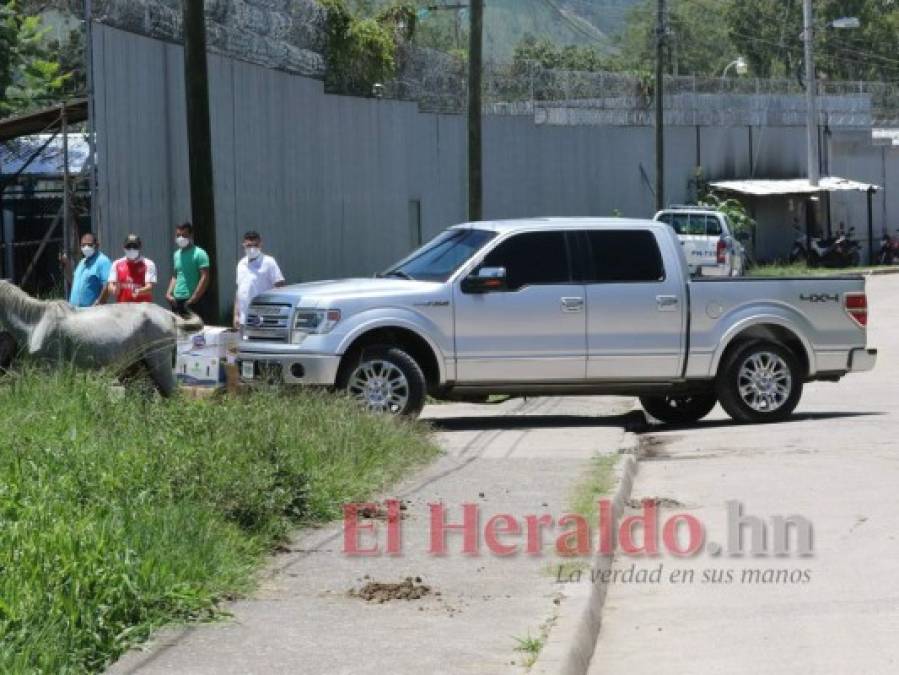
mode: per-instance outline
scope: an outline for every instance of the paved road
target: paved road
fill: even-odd
[[[131,652],[111,670],[116,673],[176,673],[221,675],[231,673],[371,673],[396,675],[430,673],[506,673],[519,670],[523,655],[515,651],[516,639],[539,635],[541,624],[553,616],[561,592],[552,575],[552,556],[498,558],[486,553],[473,559],[459,554],[459,537],[449,539],[453,552],[444,559],[427,555],[428,503],[442,501],[448,506],[453,523],[461,520],[461,503],[478,503],[482,525],[497,512],[520,516],[538,513],[562,514],[569,506],[573,486],[598,453],[616,453],[623,439],[621,415],[631,408],[629,399],[550,398],[512,401],[496,406],[440,405],[427,410],[447,455],[392,494],[408,501],[407,517],[403,522],[404,554],[396,558],[349,558],[343,555],[341,528],[331,527],[299,537],[289,553],[273,561],[272,576],[254,598],[233,604],[234,621],[164,633],[148,653]],[[437,593],[418,601],[369,604],[346,593],[370,581],[395,582],[417,575]]]
[[[615,584],[610,590],[590,674],[691,673],[894,673],[899,671],[899,600],[899,530],[895,527],[899,485],[899,276],[873,277],[868,285],[872,309],[871,345],[880,348],[879,367],[872,373],[850,377],[838,384],[809,385],[794,422],[765,427],[739,427],[729,424],[720,410],[696,429],[659,432],[639,468],[634,497],[668,497],[685,505],[663,510],[663,518],[678,511],[692,514],[708,525],[708,541],[724,543],[725,501],[740,500],[749,514],[759,516],[800,514],[813,521],[815,554],[809,558],[732,558],[704,553],[687,560],[666,556],[640,566],[695,569],[698,581],[692,584]],[[740,583],[743,569],[809,571],[809,583]],[[735,583],[701,583],[701,574],[730,569],[735,575]],[[625,571],[633,561],[618,559],[617,568]]]

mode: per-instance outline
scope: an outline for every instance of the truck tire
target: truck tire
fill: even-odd
[[[665,423],[676,424],[690,424],[698,421],[710,413],[717,402],[715,394],[697,394],[682,396],[645,396],[640,398],[641,404],[645,411],[655,418]]]
[[[427,390],[425,377],[419,365],[408,353],[396,347],[378,345],[366,348],[343,367],[338,382],[338,388],[371,412],[383,413],[398,416],[417,416],[424,406]]]
[[[762,423],[783,421],[792,414],[800,400],[803,386],[801,369],[794,353],[779,343],[761,340],[747,343],[734,349],[720,366],[716,382],[716,391],[722,407],[735,421],[743,423]]]

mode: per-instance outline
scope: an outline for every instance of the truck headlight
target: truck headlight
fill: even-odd
[[[337,324],[341,318],[341,310],[333,309],[298,309],[294,316],[292,343],[297,344],[303,341],[308,334],[328,334]]]

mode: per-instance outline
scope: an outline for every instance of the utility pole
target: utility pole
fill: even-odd
[[[814,32],[812,0],[803,0],[804,29],[803,34],[806,77],[807,117],[807,171],[809,183],[813,186],[818,186],[820,177],[819,166],[819,148],[816,81],[814,54]]]
[[[468,216],[469,221],[482,221],[483,213],[482,135],[482,60],[484,0],[471,0],[470,5],[469,79],[468,112],[468,194],[469,201]]]
[[[656,211],[665,209],[664,162],[664,51],[667,27],[665,0],[658,0],[656,34],[656,66],[655,89],[656,183]]]
[[[191,202],[191,214],[195,240],[207,251],[214,266],[217,262],[216,231],[214,204],[213,169],[205,29],[204,0],[183,0],[184,62],[189,174]],[[209,316],[218,321],[220,312],[217,284],[214,273],[205,298]]]

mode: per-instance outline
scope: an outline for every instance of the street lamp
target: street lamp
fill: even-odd
[[[807,172],[810,185],[817,186],[820,178],[818,140],[818,125],[816,80],[814,58],[814,30],[812,0],[803,0],[803,34],[806,75],[807,121],[808,150],[807,159]],[[828,23],[827,26],[837,29],[851,29],[860,27],[860,20],[856,17],[842,17]]]
[[[735,68],[737,74],[741,76],[744,75],[748,72],[748,65],[744,57],[740,56],[725,67],[721,77],[722,81],[724,81],[730,69]]]
[[[827,24],[827,27],[837,29],[857,29],[861,27],[861,23],[859,17],[842,17],[832,21]]]

